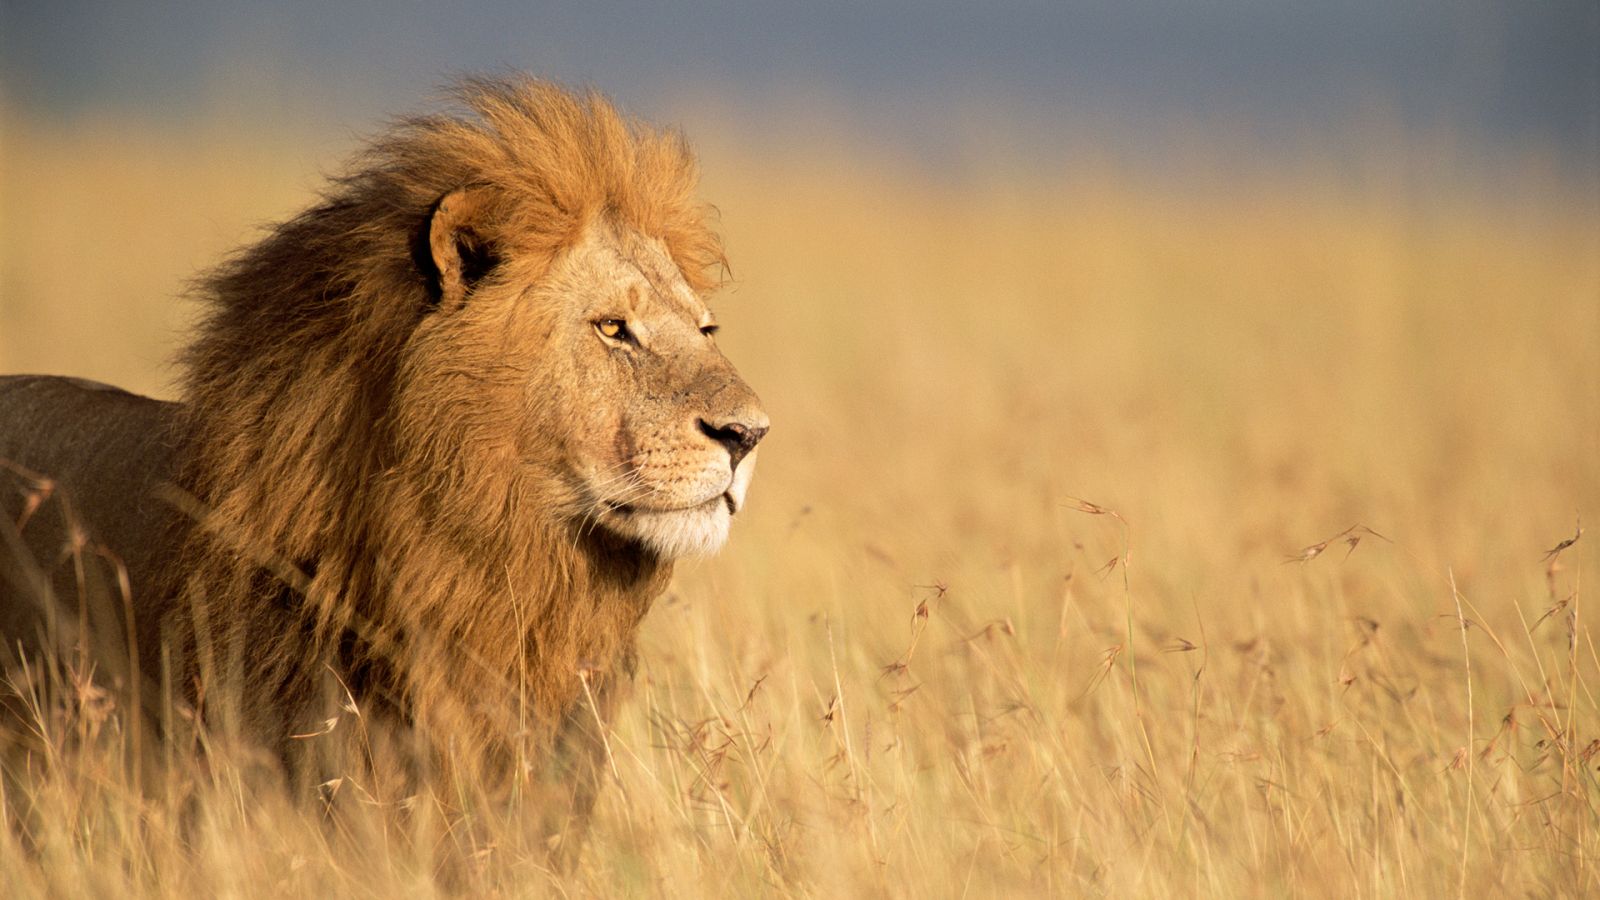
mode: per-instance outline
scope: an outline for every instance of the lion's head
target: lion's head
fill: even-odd
[[[430,220],[428,252],[439,281],[439,309],[420,324],[403,355],[401,402],[429,415],[451,415],[432,401],[444,395],[460,415],[452,386],[460,372],[439,370],[438,359],[469,360],[489,352],[491,367],[503,375],[475,409],[486,442],[502,441],[515,465],[528,467],[542,502],[576,528],[600,528],[640,542],[667,559],[712,552],[722,545],[749,486],[757,444],[769,428],[759,401],[715,344],[717,325],[704,296],[689,285],[666,244],[604,207],[590,211],[552,259],[540,245],[522,246],[515,198],[489,186],[458,189],[442,199]]]
[[[576,532],[603,531],[637,543],[665,560],[717,550],[742,505],[767,419],[758,400],[717,347],[708,297],[722,262],[720,243],[695,197],[696,167],[683,139],[626,120],[598,95],[575,95],[541,81],[477,81],[457,90],[471,114],[410,118],[368,148],[359,171],[340,180],[326,203],[303,214],[224,268],[209,282],[216,301],[188,360],[188,392],[199,445],[193,478],[226,525],[297,560],[321,555],[331,535],[386,508],[393,518],[413,513],[462,538],[506,532],[508,514]],[[373,534],[352,539],[372,551]],[[359,515],[338,515],[355,501]]]

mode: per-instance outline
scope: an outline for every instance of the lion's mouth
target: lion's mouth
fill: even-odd
[[[725,505],[730,515],[738,513],[738,504],[731,491],[725,492],[701,502],[678,507],[654,507],[635,504],[623,504],[607,503],[608,510],[614,514],[625,516],[644,514],[660,515],[692,512],[709,509],[719,503]]]

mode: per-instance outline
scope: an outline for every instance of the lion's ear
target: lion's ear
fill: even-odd
[[[434,206],[426,231],[426,242],[438,305],[443,309],[459,308],[478,282],[499,263],[499,257],[485,223],[488,204],[487,192],[483,189],[461,188],[444,195]]]

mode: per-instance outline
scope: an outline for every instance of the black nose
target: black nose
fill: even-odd
[[[736,469],[741,460],[755,447],[768,431],[767,425],[752,427],[736,421],[720,425],[715,425],[701,418],[699,425],[702,432],[728,450],[731,459],[730,468]]]

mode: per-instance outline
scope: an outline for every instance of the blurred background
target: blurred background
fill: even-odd
[[[1449,191],[1513,202],[1532,191],[1591,217],[1600,204],[1600,14],[1592,2],[1335,3],[1191,2],[687,4],[373,3],[65,2],[0,4],[0,149],[4,162],[0,191],[0,359],[6,368],[72,367],[160,391],[159,365],[175,344],[174,274],[192,272],[250,234],[243,229],[294,209],[355,143],[390,116],[424,107],[453,73],[517,68],[605,90],[638,115],[683,126],[701,145],[712,181],[753,174],[759,165],[791,166],[811,181],[839,168],[874,181],[901,179],[952,189],[1009,185],[1037,197],[1034,185],[1120,177],[1156,197],[1245,190],[1311,178],[1403,205],[1427,202]],[[146,262],[104,273],[108,237]],[[728,228],[737,235],[743,198],[723,191],[707,194],[730,213]],[[96,302],[65,309],[63,294]]]
[[[772,884],[946,894],[950,884],[1118,895],[1442,894],[1467,882],[1539,895],[1596,890],[1597,657],[1578,586],[1600,583],[1593,535],[1547,557],[1583,520],[1600,523],[1600,4],[1581,2],[1095,2],[676,4],[99,2],[0,3],[0,370],[78,374],[169,397],[194,275],[301,207],[385,117],[429,107],[451,74],[515,68],[604,90],[634,114],[683,127],[702,155],[705,198],[718,207],[734,276],[717,299],[723,344],[774,416],[750,507],[720,559],[687,566],[646,628],[646,689],[617,737],[629,749],[603,812],[594,882],[734,894]],[[1462,612],[1469,616],[1476,690],[1462,691]],[[713,767],[706,721],[729,732]]]

